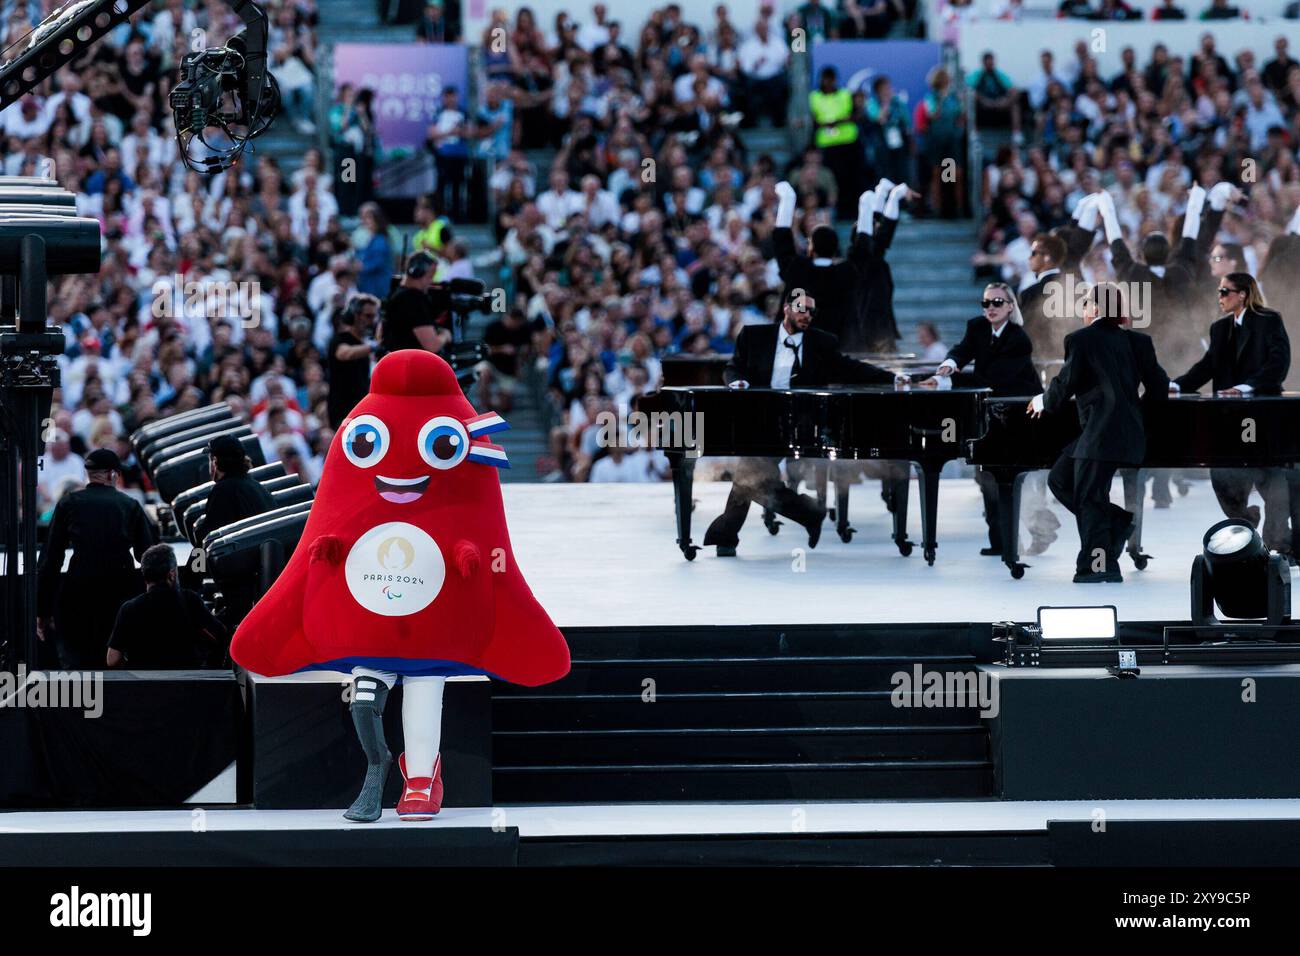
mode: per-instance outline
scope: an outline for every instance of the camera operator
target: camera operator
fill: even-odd
[[[411,256],[399,284],[386,301],[379,339],[382,351],[386,353],[406,349],[422,349],[438,354],[453,340],[450,326],[450,297],[445,293],[439,295],[430,293],[436,262],[435,257],[421,250]],[[447,303],[440,308],[444,296]]]

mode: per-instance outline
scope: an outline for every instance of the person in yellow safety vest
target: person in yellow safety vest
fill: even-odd
[[[821,72],[819,89],[809,94],[810,108],[815,126],[815,146],[823,150],[837,146],[857,142],[859,132],[857,124],[852,120],[852,95],[847,88],[836,89],[837,74],[834,68],[827,67]]]
[[[441,255],[454,236],[451,222],[445,217],[435,216],[434,207],[427,197],[417,201],[415,212],[415,221],[419,227],[413,241],[414,251],[427,251],[435,255]]]
[[[856,210],[854,197],[858,195],[865,170],[865,159],[857,125],[853,118],[853,95],[847,88],[838,88],[836,69],[826,66],[819,75],[819,88],[809,94],[809,105],[814,124],[814,146],[823,152],[825,164],[837,180],[839,201],[837,205],[837,218],[852,218]]]

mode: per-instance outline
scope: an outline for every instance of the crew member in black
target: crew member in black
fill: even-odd
[[[724,380],[731,388],[816,388],[834,384],[895,384],[896,376],[886,370],[842,356],[835,337],[816,328],[817,306],[815,299],[796,290],[784,303],[782,321],[775,325],[750,325],[742,329],[737,339],[734,353],[724,372]],[[813,498],[797,494],[782,483],[777,461],[764,458],[745,458],[738,461],[733,474],[733,484],[724,513],[710,525],[703,544],[716,546],[719,557],[735,556],[741,528],[754,501],[803,525],[809,533],[809,548],[816,547],[826,512]]]
[[[337,430],[355,405],[368,393],[372,358],[377,346],[372,336],[379,309],[379,299],[367,294],[356,294],[349,299],[338,317],[338,329],[328,344],[328,414],[331,427]]]
[[[1289,339],[1280,314],[1267,308],[1256,281],[1248,272],[1232,272],[1219,279],[1218,300],[1225,314],[1211,325],[1208,351],[1188,372],[1170,384],[1173,391],[1195,391],[1210,381],[1216,394],[1229,397],[1278,394],[1289,371],[1291,354]],[[1259,507],[1247,505],[1252,488],[1258,488],[1265,502],[1263,537],[1267,547],[1290,555],[1292,546],[1288,524],[1289,512],[1286,475],[1275,469],[1211,469],[1211,481],[1225,516],[1244,519],[1257,526],[1260,520]]]
[[[194,669],[219,664],[229,643],[230,634],[205,606],[199,594],[179,586],[177,565],[172,547],[159,543],[146,550],[141,560],[141,572],[147,589],[145,593],[126,602],[119,611],[108,644],[106,663],[109,668],[128,667],[135,669]]]
[[[404,349],[422,349],[439,354],[452,338],[448,316],[450,300],[446,302],[447,308],[438,309],[429,293],[436,263],[432,254],[420,251],[410,257],[398,287],[386,301],[379,339],[383,352],[387,353]]]
[[[230,435],[221,435],[208,442],[209,468],[214,485],[206,501],[204,535],[243,519],[266,512],[275,507],[271,494],[255,479],[248,476],[251,463],[238,439]]]
[[[990,388],[995,396],[1032,396],[1042,393],[1042,386],[1032,359],[1032,343],[1020,323],[1021,319],[1015,294],[1006,283],[995,282],[986,286],[981,304],[984,315],[969,319],[963,339],[950,350],[933,377],[921,384],[943,388],[950,386],[953,375],[974,361],[969,383],[973,387]],[[996,480],[982,469],[977,471],[976,478],[982,493],[990,546],[981,550],[982,555],[1001,555],[1003,546],[999,513]]]
[[[53,630],[61,668],[68,669],[102,669],[105,651],[118,610],[125,601],[143,592],[143,582],[132,555],[139,559],[157,540],[158,534],[138,501],[116,489],[122,464],[115,452],[103,448],[92,451],[85,459],[87,487],[64,495],[56,505],[38,568],[38,636],[45,641]],[[61,575],[67,548],[74,550],[66,573]]]
[[[1126,317],[1119,287],[1104,283],[1093,288],[1082,304],[1085,327],[1065,337],[1065,363],[1045,394],[1032,398],[1027,413],[1058,412],[1071,397],[1075,399],[1082,432],[1064,451],[1049,473],[1049,486],[1062,504],[1076,516],[1081,545],[1076,564],[1075,583],[1121,582],[1118,557],[1135,524],[1135,515],[1110,502],[1109,493],[1113,477],[1119,467],[1140,465],[1145,454],[1146,440],[1141,401],[1167,398],[1170,380],[1157,361],[1150,337],[1123,327]]]

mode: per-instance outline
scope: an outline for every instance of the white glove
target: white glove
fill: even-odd
[[[1199,233],[1200,221],[1206,196],[1205,190],[1197,183],[1189,191],[1189,196],[1185,213],[1182,237],[1195,239]]]
[[[906,197],[910,190],[904,182],[895,186],[890,191],[885,206],[883,214],[886,218],[893,220],[897,220],[900,214],[900,206],[902,199]]]
[[[1111,243],[1122,238],[1122,232],[1118,218],[1113,197],[1107,192],[1101,192],[1098,199],[1097,208],[1105,228],[1107,243]]]
[[[1095,231],[1098,218],[1100,197],[1106,193],[1090,194],[1084,198],[1076,205],[1073,216],[1080,228],[1090,233]]]
[[[796,201],[796,194],[794,188],[787,182],[782,181],[776,184],[775,189],[778,199],[778,206],[776,216],[776,226],[788,228],[792,225]]]
[[[1300,206],[1298,206],[1290,221],[1287,228],[1287,233],[1295,235],[1300,235]]]
[[[1211,188],[1208,194],[1209,201],[1212,209],[1216,211],[1224,211],[1236,191],[1236,186],[1226,182],[1220,182]]]
[[[875,197],[874,190],[866,190],[859,196],[857,228],[858,234],[872,235],[874,228],[874,203]]]
[[[749,388],[749,382],[742,380],[737,380],[727,384],[728,388],[741,390]]]
[[[875,212],[882,212],[886,203],[889,194],[895,185],[890,179],[884,178],[879,182],[875,188]]]

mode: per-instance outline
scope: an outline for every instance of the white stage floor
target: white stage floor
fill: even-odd
[[[1100,810],[1108,821],[1189,820],[1300,820],[1300,800],[1273,800],[1150,800],[1007,802],[997,801],[749,803],[521,806],[443,810],[435,820],[422,823],[403,822],[389,809],[376,824],[353,824],[343,819],[341,810],[276,810],[57,811],[0,813],[0,833],[191,832],[199,826],[208,831],[319,830],[384,827],[518,827],[523,838],[679,835],[817,833],[951,833],[1000,831],[1041,832],[1049,821],[1093,821]]]
[[[1030,566],[1022,580],[1013,580],[999,558],[978,555],[987,542],[980,492],[972,479],[954,478],[940,483],[937,563],[927,567],[918,544],[911,557],[903,558],[890,539],[891,525],[875,480],[852,488],[851,524],[858,530],[850,544],[843,544],[828,521],[816,550],[807,551],[804,530],[787,521],[777,536],[768,535],[756,505],[742,531],[738,558],[718,559],[713,548],[702,549],[693,562],[686,562],[677,546],[671,484],[509,484],[502,486],[514,551],[533,590],[559,626],[695,625],[1032,621],[1040,605],[1115,604],[1121,621],[1186,620],[1189,616],[1189,572],[1206,529],[1223,518],[1208,481],[1195,481],[1188,496],[1175,499],[1171,509],[1145,511],[1143,550],[1153,557],[1145,571],[1137,571],[1126,555],[1120,563],[1126,580],[1121,584],[1076,585],[1071,582],[1078,540],[1072,516],[1056,505],[1063,527],[1047,554],[1022,558]],[[711,520],[723,510],[728,483],[696,481],[692,539],[699,545]],[[917,485],[912,482],[909,538],[921,541]]]

